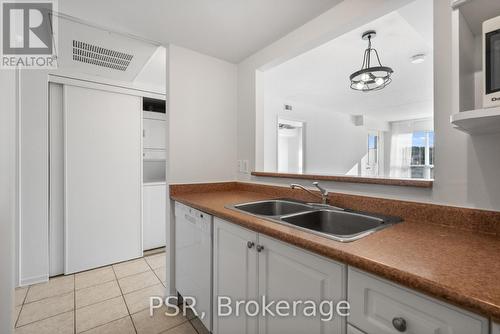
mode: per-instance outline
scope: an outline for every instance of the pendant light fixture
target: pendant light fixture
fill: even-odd
[[[368,40],[368,47],[364,52],[363,63],[361,69],[350,75],[350,86],[352,89],[365,92],[383,89],[385,87],[392,81],[391,76],[393,72],[392,68],[384,66],[382,66],[378,53],[371,45],[371,40],[376,37],[376,31],[370,30],[363,33],[362,38],[364,40]],[[376,56],[376,61],[378,65],[375,63],[373,67],[371,63],[372,56]]]

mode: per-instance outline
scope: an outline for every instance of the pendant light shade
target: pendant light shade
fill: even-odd
[[[363,62],[361,69],[351,74],[349,78],[351,83],[350,85],[351,89],[365,92],[383,89],[385,87],[392,81],[391,76],[393,72],[392,68],[384,66],[382,66],[378,53],[375,49],[371,47],[371,41],[376,35],[375,31],[371,30],[363,33],[362,38],[364,40],[368,40],[368,47],[364,52]],[[374,55],[376,60],[375,66],[372,66],[371,60]]]

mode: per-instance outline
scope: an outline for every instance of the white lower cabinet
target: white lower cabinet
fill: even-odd
[[[494,323],[492,323],[492,329],[491,334],[500,334],[500,324]]]
[[[166,202],[167,198],[166,193],[166,184],[151,184],[143,184],[143,250],[147,250],[165,246],[166,242]]]
[[[214,298],[213,315],[213,333],[220,334],[252,334],[257,333],[257,319],[248,317],[243,314],[224,317],[219,316],[218,307],[218,298],[229,297],[233,300],[232,307],[236,300],[255,300],[257,297],[257,253],[254,248],[257,243],[257,234],[234,224],[215,218],[214,221],[213,275],[213,294]],[[223,313],[228,310],[222,309]]]
[[[253,333],[271,334],[280,333],[325,333],[338,334],[345,333],[345,319],[335,315],[331,321],[322,321],[318,311],[317,317],[303,317],[303,305],[297,302],[296,311],[297,316],[293,316],[293,301],[313,301],[317,305],[324,300],[336,302],[345,299],[345,266],[310,253],[219,219],[215,219],[214,230],[214,334]],[[240,316],[222,317],[217,315],[217,297],[231,297],[234,311],[238,300],[248,301],[256,300],[262,308],[264,304],[262,299],[264,295],[267,302],[276,301],[270,309],[276,316],[245,316],[245,304],[239,308]],[[282,300],[289,303],[290,309],[281,311],[282,315],[289,313],[289,316],[278,316],[275,305]],[[250,307],[250,312],[254,311],[255,307]]]
[[[215,217],[214,221],[213,258],[213,334],[304,334],[326,333],[331,334],[394,334],[398,333],[419,334],[500,334],[500,326],[494,323],[490,326],[488,319],[424,295],[362,271],[314,254]],[[318,310],[316,317],[304,317],[302,304],[296,302],[312,301],[317,304],[322,301],[333,301],[333,305],[346,299],[350,302],[350,314],[348,318],[335,315],[331,321],[325,321]],[[262,306],[274,301],[269,309],[275,314],[262,316]],[[257,315],[250,316],[244,311],[247,301],[254,301],[248,311]],[[279,300],[282,305],[293,305],[289,308],[281,308],[281,317],[277,312]],[[223,316],[229,309],[228,304],[231,309],[231,316]],[[297,304],[295,316],[293,310],[294,300]],[[256,307],[260,307],[260,312],[255,313]],[[222,303],[217,302],[222,298]]]
[[[345,333],[345,319],[335,314],[335,306],[337,302],[345,299],[345,265],[340,264],[313,254],[295,247],[259,234],[258,241],[258,246],[260,250],[258,259],[259,267],[258,279],[259,301],[264,297],[269,301],[287,301],[291,306],[294,301],[300,302],[311,301],[318,305],[323,301],[333,301],[332,316],[331,320],[327,315],[312,317],[303,315],[304,307],[299,304],[295,316],[290,310],[289,315],[281,316],[266,316],[259,319],[259,334],[292,333],[302,334],[307,333],[327,333],[336,334]],[[324,311],[329,307],[325,304]]]
[[[489,326],[487,319],[436,300],[382,279],[353,268],[349,266],[348,279],[348,295],[352,313],[347,321],[366,333],[391,334],[401,332],[413,334],[427,334],[431,333],[446,334],[488,334]]]

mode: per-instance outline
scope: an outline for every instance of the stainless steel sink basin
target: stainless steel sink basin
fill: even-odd
[[[317,210],[303,213],[299,213],[282,217],[281,220],[286,223],[307,231],[313,231],[318,234],[325,235],[340,241],[349,241],[357,239],[376,231],[387,226],[383,219],[350,212],[327,210]]]
[[[265,219],[329,238],[335,240],[343,242],[348,242],[356,240],[401,221],[401,219],[396,217],[386,217],[355,212],[345,211],[342,209],[326,205],[319,205],[312,203],[303,203],[292,200],[276,199],[231,205],[227,206],[228,208]]]
[[[261,201],[236,205],[233,207],[239,210],[255,215],[270,216],[282,216],[306,211],[311,210],[311,207],[305,204],[284,200],[268,200],[266,201]]]

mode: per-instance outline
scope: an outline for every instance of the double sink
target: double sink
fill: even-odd
[[[348,242],[356,240],[397,223],[403,221],[397,217],[375,215],[351,211],[327,205],[312,203],[304,203],[292,200],[284,199],[276,199],[230,205],[228,208],[241,212],[276,222],[328,238],[342,242]]]

